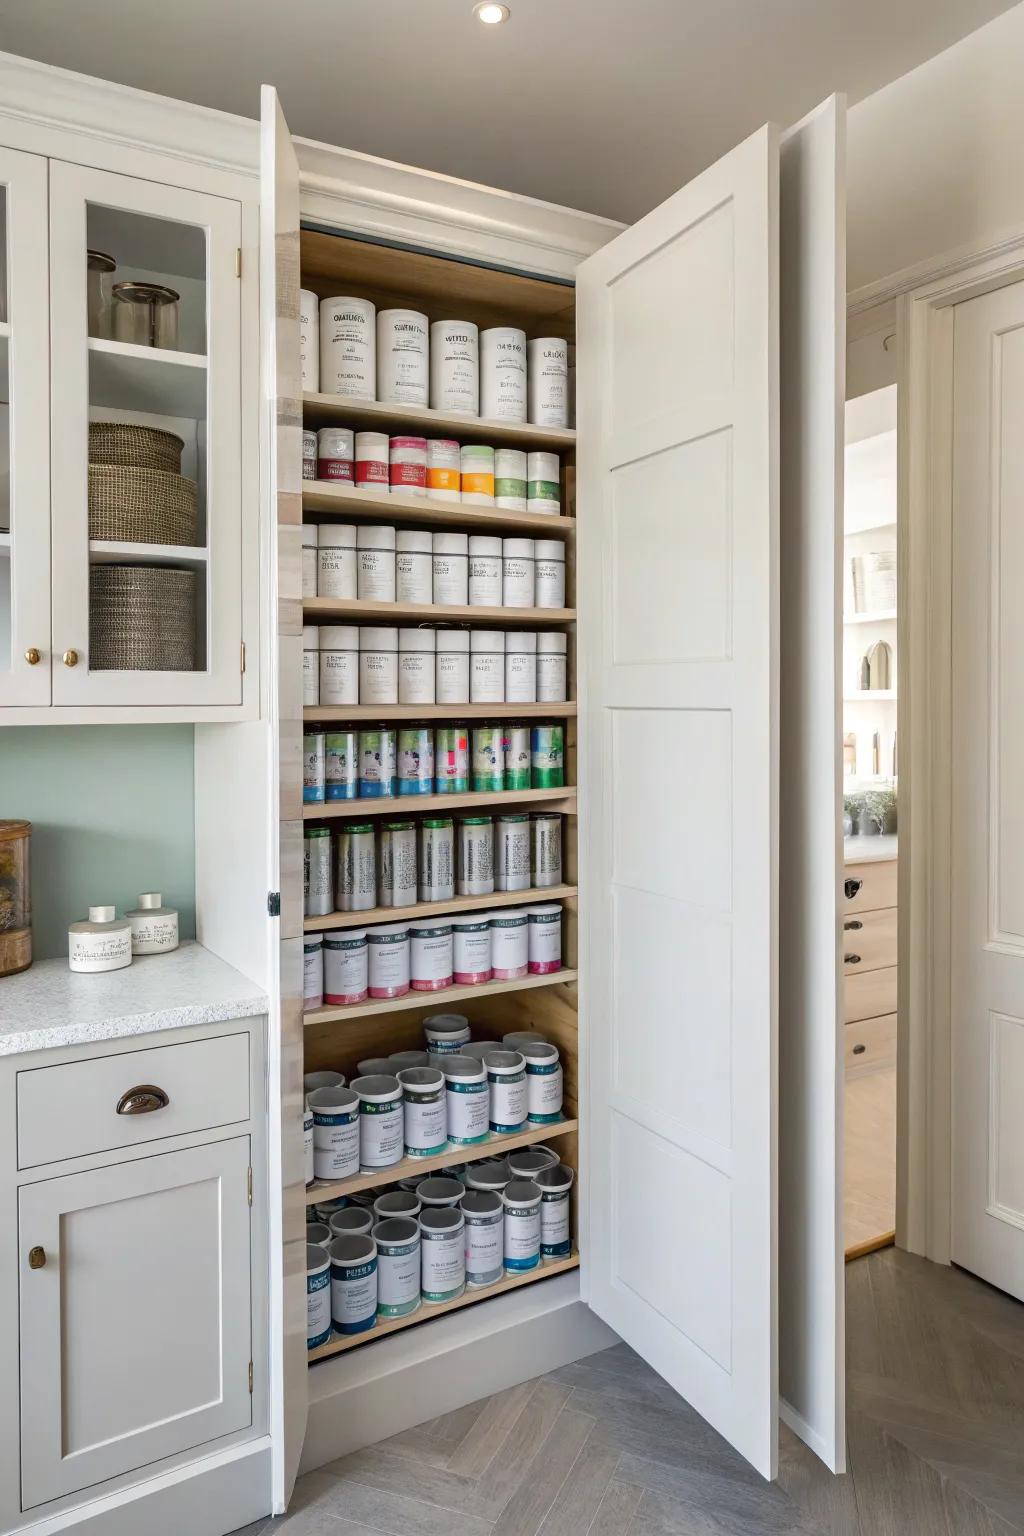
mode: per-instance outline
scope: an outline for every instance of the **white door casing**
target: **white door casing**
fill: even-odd
[[[577,317],[582,697],[582,1005],[589,1036],[589,1251],[583,1254],[592,1307],[766,1476],[774,1476],[777,1459],[777,1150],[778,506],[778,147],[776,130],[766,126],[579,268]]]

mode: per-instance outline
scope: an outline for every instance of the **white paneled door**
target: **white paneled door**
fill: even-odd
[[[1024,1301],[1024,797],[1024,604],[1024,433],[1024,282],[956,306],[954,321],[952,829],[952,1260]]]

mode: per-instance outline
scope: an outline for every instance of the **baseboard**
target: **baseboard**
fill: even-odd
[[[308,1421],[300,1474],[423,1422],[620,1342],[617,1335],[579,1300],[579,1273],[571,1271],[385,1338],[311,1367]]]

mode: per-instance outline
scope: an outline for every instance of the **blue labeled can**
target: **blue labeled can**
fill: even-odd
[[[375,1240],[367,1234],[335,1236],[328,1245],[331,1279],[331,1318],[335,1331],[343,1335],[351,1335],[371,1329],[376,1322],[378,1301],[377,1250]]]
[[[435,762],[433,729],[421,726],[401,728],[398,733],[398,794],[402,796],[431,794],[434,789]]]
[[[358,738],[354,731],[326,733],[325,742],[325,780],[327,801],[352,800],[358,796]]]
[[[359,796],[364,797],[391,797],[397,794],[397,743],[394,729],[382,727],[376,729],[361,731],[358,739],[359,761]]]

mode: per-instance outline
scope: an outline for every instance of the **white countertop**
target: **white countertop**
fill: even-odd
[[[898,859],[898,835],[855,835],[844,839],[844,854],[846,863],[859,863],[893,861]]]
[[[0,1056],[216,1023],[263,1014],[268,1010],[268,998],[256,984],[195,942],[186,942],[170,954],[135,958],[129,968],[95,975],[71,973],[65,958],[35,962],[27,971],[0,980]]]

